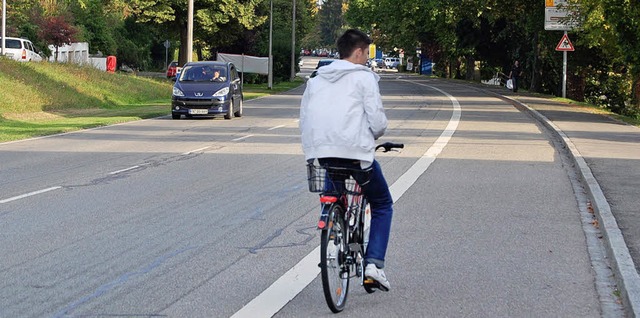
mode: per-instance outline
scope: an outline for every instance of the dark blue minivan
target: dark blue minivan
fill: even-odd
[[[173,89],[171,110],[173,119],[180,119],[183,114],[187,117],[224,115],[225,119],[242,116],[243,99],[242,84],[237,70],[233,63],[223,62],[205,61],[201,62],[190,62],[184,65],[177,76]]]

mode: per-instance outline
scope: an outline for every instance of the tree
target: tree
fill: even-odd
[[[599,47],[605,55],[613,59],[615,64],[624,65],[624,68],[613,66],[612,71],[629,78],[631,84],[629,94],[630,104],[628,108],[623,101],[620,106],[622,112],[631,114],[640,115],[640,5],[635,1],[613,0],[581,0],[572,2],[572,8],[580,13],[584,38],[584,43],[591,47]]]
[[[194,34],[197,29],[199,34],[193,36],[196,40],[200,38],[212,38],[211,34],[216,34],[219,42],[229,37],[227,34],[219,34],[222,25],[237,24],[245,29],[252,29],[266,21],[267,16],[257,16],[256,11],[257,6],[264,0],[246,0],[242,1],[232,0],[200,0],[194,2]],[[164,25],[166,30],[170,31],[174,37],[180,40],[179,64],[184,64],[187,60],[186,52],[187,36],[187,0],[131,0],[131,7],[138,23],[153,23]],[[211,46],[211,43],[200,43],[201,46]]]
[[[44,18],[40,27],[40,36],[49,43],[55,47],[55,59],[57,62],[59,47],[64,45],[68,45],[74,42],[78,30],[68,22],[64,16],[52,16]]]
[[[319,10],[319,32],[322,46],[326,46],[333,47],[344,25],[343,12],[343,0],[325,0]]]

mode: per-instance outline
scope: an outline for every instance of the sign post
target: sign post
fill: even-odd
[[[580,27],[579,24],[571,20],[572,13],[567,8],[568,4],[568,0],[545,0],[545,30],[556,31],[564,31],[564,34],[560,41],[556,47],[556,51],[563,51],[563,67],[562,90],[562,97],[566,99],[566,88],[567,66],[567,51],[574,51],[574,48],[568,37],[567,31]]]
[[[568,37],[567,31],[564,31],[564,34],[560,41],[557,45],[555,51],[563,51],[563,69],[562,92],[562,97],[566,99],[566,89],[567,67],[567,52],[575,50],[571,42]]]
[[[170,46],[170,42],[171,41],[167,40],[164,42],[165,52],[165,65],[167,70],[169,66],[168,61],[168,50]]]

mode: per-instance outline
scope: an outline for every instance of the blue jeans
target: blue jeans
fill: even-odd
[[[368,245],[365,257],[365,262],[374,264],[379,268],[383,268],[390,234],[393,209],[393,200],[380,166],[378,162],[374,160],[370,177],[370,182],[361,188],[370,205],[372,215]],[[320,164],[324,165],[344,167],[347,168],[360,169],[360,162],[356,160],[336,158],[324,158],[319,160]],[[355,177],[356,181],[359,178]]]

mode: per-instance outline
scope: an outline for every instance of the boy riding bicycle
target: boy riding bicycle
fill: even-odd
[[[350,168],[371,169],[370,181],[362,187],[370,205],[372,214],[369,241],[365,257],[365,276],[378,282],[382,290],[389,290],[390,286],[383,270],[391,226],[393,201],[379,164],[374,158],[375,150],[375,140],[383,135],[387,126],[387,121],[378,87],[379,76],[366,67],[371,39],[359,30],[349,29],[337,41],[338,51],[341,59],[318,69],[317,75],[309,80],[302,99],[300,114],[300,127],[302,134],[302,145],[306,160],[318,159],[321,164]]]

